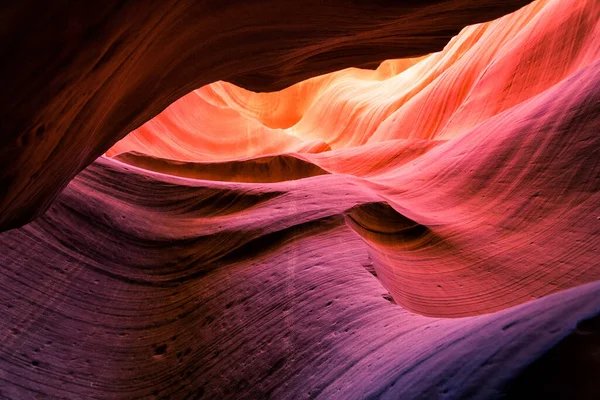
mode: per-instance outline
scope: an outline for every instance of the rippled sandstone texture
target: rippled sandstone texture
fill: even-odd
[[[89,144],[82,155],[109,150],[69,182],[44,215],[23,227],[0,234],[0,336],[0,398],[256,398],[393,399],[534,398],[595,399],[600,397],[600,193],[600,5],[597,1],[556,0],[536,2],[494,21],[465,28],[438,53],[383,62],[376,70],[351,68],[309,79],[277,92],[256,93],[222,81],[192,91],[109,149],[117,135],[99,145],[96,136],[72,136]],[[302,78],[291,62],[289,69],[274,69],[268,82],[291,83]],[[384,55],[390,41],[406,50],[419,40],[396,43],[397,33],[373,52]],[[343,56],[375,61],[358,46]],[[116,106],[109,102],[89,110],[89,117]],[[319,57],[304,65],[325,73]],[[398,17],[368,22],[394,27]],[[108,113],[97,128],[105,129],[116,116]],[[383,2],[373,5],[370,12],[384,14]],[[121,79],[122,91],[132,82]],[[353,14],[337,10],[341,19]]]
[[[372,65],[389,58],[419,55],[438,50],[465,25],[495,18],[526,4],[527,0],[483,0],[475,3],[463,0],[392,1],[388,0],[307,0],[214,1],[210,0],[128,1],[45,2],[26,0],[1,5],[0,53],[5,60],[0,67],[3,84],[0,116],[2,135],[0,146],[0,228],[4,230],[22,225],[45,210],[54,198],[73,177],[116,142],[189,91],[222,78],[254,90],[279,89],[309,77],[349,66]]]

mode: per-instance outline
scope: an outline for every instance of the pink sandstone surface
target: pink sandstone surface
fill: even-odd
[[[79,38],[85,22],[101,19],[87,49],[68,63],[34,96],[30,85],[5,109],[7,132],[0,171],[4,180],[1,223],[0,241],[0,398],[428,399],[600,399],[600,3],[595,0],[539,0],[515,10],[525,2],[436,1],[399,5],[382,2],[314,2],[312,11],[287,2],[173,4],[171,9],[100,6],[97,16],[76,6],[58,13],[71,23],[62,32]],[[40,135],[10,135],[37,120],[45,127]],[[31,34],[23,43],[41,47],[47,39]],[[20,18],[26,10],[8,6],[7,17]],[[86,76],[72,72],[95,63]],[[80,43],[70,38],[68,48],[74,51]]]

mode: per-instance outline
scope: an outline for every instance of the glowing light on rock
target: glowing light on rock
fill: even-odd
[[[97,43],[71,63],[89,72],[84,78],[58,74],[38,96],[55,102],[25,121],[42,128],[37,138],[27,132],[3,151],[15,162],[0,166],[6,189],[0,203],[1,227],[13,227],[51,204],[46,212],[31,223],[0,234],[0,398],[314,398],[331,399],[598,398],[600,285],[600,2],[593,0],[539,0],[493,21],[466,26],[443,47],[453,29],[513,11],[522,2],[478,2],[470,7],[450,1],[387,5],[382,2],[314,2],[309,24],[305,8],[287,2],[217,5],[209,12],[197,4],[175,3],[169,12],[98,5],[94,34],[77,35],[92,20],[75,7],[69,33]],[[14,97],[15,114],[6,124],[17,126],[31,104]],[[395,47],[403,58],[379,61]],[[124,33],[127,25],[141,37]]]

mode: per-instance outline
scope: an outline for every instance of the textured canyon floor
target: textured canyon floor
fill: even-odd
[[[78,33],[87,20],[97,33],[85,39],[102,46],[102,57],[77,57],[72,68],[93,65],[85,77],[69,78],[67,67],[36,97],[30,93],[37,79],[4,109],[6,132],[0,169],[2,179],[0,261],[0,398],[119,399],[139,398],[324,399],[599,399],[600,391],[600,3],[595,0],[543,0],[525,5],[518,1],[467,6],[459,1],[434,1],[397,7],[374,1],[370,6],[315,5],[315,20],[303,27],[278,7],[212,5],[215,18],[185,34],[170,31],[193,18],[195,7],[183,2],[134,14],[130,5],[110,5],[95,17],[74,7],[55,15],[80,15],[64,32]],[[284,24],[235,26],[202,46],[193,40],[224,18],[255,9],[281,17]],[[213,50],[241,35],[256,35],[255,47],[240,46],[215,54]],[[290,35],[272,39],[272,53],[260,48],[258,38],[280,29]],[[147,52],[171,38],[173,45],[149,59],[138,43],[147,43]],[[125,35],[122,21],[128,17],[146,39]],[[332,19],[354,34],[327,28]],[[193,61],[209,49],[212,59]],[[25,35],[30,47],[44,44]],[[296,33],[312,29],[303,42]],[[199,74],[221,62],[222,69]],[[22,15],[16,6],[4,15]],[[234,56],[247,55],[246,66]],[[399,20],[413,23],[398,29]]]

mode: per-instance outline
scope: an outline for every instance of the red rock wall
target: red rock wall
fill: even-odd
[[[205,84],[224,79],[254,90],[275,90],[313,76],[350,66],[370,65],[389,58],[421,55],[442,48],[449,38],[468,24],[492,19],[526,4],[527,0],[486,0],[475,3],[463,0],[387,1],[312,0],[303,2],[274,0],[246,1],[175,1],[139,0],[135,1],[97,0],[82,2],[62,1],[44,2],[28,0],[1,4],[0,52],[5,60],[0,66],[0,74],[3,78],[0,118],[2,131],[0,149],[0,229],[20,226],[43,212],[73,177],[117,141],[187,93]]]
[[[464,19],[500,13],[507,5],[493,2],[427,2],[418,7],[344,1],[344,9],[316,1],[311,11],[283,3],[229,6],[204,2],[206,14],[181,1],[169,9],[123,3],[120,10],[68,7],[47,20],[38,15],[40,28],[62,21],[73,50],[87,22],[98,18],[97,32],[120,32],[125,16],[131,19],[124,42],[108,51],[107,60],[121,60],[120,67],[107,62],[78,76],[72,72],[97,46],[81,52],[56,75],[72,79],[61,96],[53,94],[52,79],[26,102],[15,96],[9,126],[50,98],[71,110],[63,115],[42,107],[38,115],[69,127],[63,131],[43,130],[38,138],[3,148],[13,185],[5,191],[3,226],[11,226],[41,210],[59,192],[45,214],[24,226],[0,234],[0,398],[71,398],[392,399],[599,398],[600,298],[600,3],[592,0],[548,0],[535,2],[498,20],[466,27],[438,53],[422,54],[443,47],[451,26],[465,26]],[[252,16],[286,24],[233,26],[225,32],[221,16]],[[74,88],[101,87],[80,104],[66,102]],[[374,70],[359,68],[374,55],[417,57],[384,61]],[[278,89],[307,77],[346,65],[356,66],[305,80],[276,92],[260,93],[248,89]],[[233,59],[242,36],[255,45]],[[107,44],[116,36],[98,33],[85,39]],[[189,93],[149,120],[169,103],[199,85],[227,77]],[[222,32],[203,43],[196,40],[200,32]],[[311,25],[295,25],[312,11]],[[231,44],[199,61],[199,54]],[[51,42],[52,37],[39,37],[30,46]],[[24,16],[15,10],[8,21],[18,21]],[[118,58],[131,45],[130,58]]]

